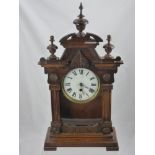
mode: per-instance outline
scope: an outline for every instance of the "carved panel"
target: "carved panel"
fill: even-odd
[[[101,132],[101,128],[98,123],[93,124],[89,125],[75,125],[71,124],[71,125],[64,123],[62,127],[62,132],[67,133],[96,133]]]
[[[71,62],[71,66],[72,68],[77,67],[83,67],[88,68],[89,66],[89,62],[87,58],[82,54],[82,49],[79,49],[79,50],[75,56],[73,58]]]
[[[100,125],[100,119],[63,119],[62,122],[63,122],[62,127],[62,132],[67,133],[95,133],[102,132],[102,129]]]

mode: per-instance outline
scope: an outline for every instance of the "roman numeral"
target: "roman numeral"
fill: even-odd
[[[72,77],[68,77],[66,78],[73,79]]]
[[[93,93],[95,90],[91,88],[90,87],[89,92]]]
[[[86,76],[90,73],[88,72],[87,72]]]
[[[82,99],[82,94],[79,94],[79,99]]]
[[[86,93],[86,94],[88,97],[90,96]]]
[[[77,76],[77,75],[76,71],[71,72],[76,76]]]
[[[96,83],[91,83],[91,86],[96,86]]]
[[[82,76],[83,73],[83,70],[81,70],[83,69],[79,70],[79,72]]]
[[[65,83],[65,86],[70,86],[70,83]]]
[[[91,77],[90,80],[96,79],[95,78],[95,77]]]
[[[72,95],[74,97],[76,97],[76,93],[74,91]]]
[[[70,93],[72,90],[72,88],[68,88],[67,91]]]

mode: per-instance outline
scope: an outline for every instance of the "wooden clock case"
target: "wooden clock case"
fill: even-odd
[[[88,22],[84,17],[82,13],[83,8],[81,3],[80,7],[80,14],[74,22],[79,32],[77,33],[72,33],[67,35],[60,40],[60,44],[65,48],[65,50],[61,58],[59,60],[55,55],[57,47],[54,43],[53,45],[54,39],[52,35],[50,39],[51,43],[47,48],[51,54],[47,59],[43,58],[40,59],[39,64],[43,67],[45,72],[48,76],[48,82],[51,95],[51,102],[52,120],[51,125],[48,129],[44,146],[44,150],[56,150],[57,147],[72,147],[70,146],[79,147],[106,147],[106,150],[119,150],[115,129],[112,125],[111,116],[111,92],[113,88],[114,77],[114,73],[117,73],[117,68],[123,63],[120,57],[113,58],[110,54],[114,46],[110,43],[111,37],[109,34],[107,37],[107,44],[103,45],[106,53],[104,57],[102,58],[99,57],[95,49],[99,42],[103,41],[100,37],[94,34],[90,33],[83,33],[85,26]],[[101,86],[98,94],[95,99],[89,102],[84,104],[80,104],[74,103],[68,100],[64,95],[62,91],[61,84],[64,76],[73,68],[87,68],[95,73],[99,77]]]

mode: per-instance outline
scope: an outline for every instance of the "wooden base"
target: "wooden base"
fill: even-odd
[[[116,135],[115,128],[113,128],[113,130],[110,134],[94,133],[63,133],[52,135],[50,132],[50,128],[49,126],[47,133],[45,142],[44,146],[44,150],[47,151],[56,151],[56,148],[59,147],[106,147],[106,150],[109,151],[118,151],[119,149]]]

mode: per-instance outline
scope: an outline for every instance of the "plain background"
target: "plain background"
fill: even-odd
[[[75,26],[71,23],[79,13],[78,7],[81,1],[77,0],[59,0],[55,1],[47,0],[42,1],[34,0],[21,0],[20,3],[20,75],[20,155],[26,155],[53,154],[57,155],[62,154],[86,154],[93,155],[97,154],[124,155],[134,155],[134,1],[132,0],[95,0],[97,1],[87,0],[83,1],[84,9],[83,13],[89,21],[89,23],[86,28],[86,31],[95,33],[102,37],[104,41],[97,49],[100,56],[104,55],[104,51],[102,47],[105,42],[107,33],[112,35],[112,43],[116,46],[112,54],[115,56],[120,55],[125,63],[118,69],[118,73],[115,76],[115,80],[112,99],[112,118],[113,124],[116,128],[120,151],[116,152],[106,152],[104,148],[60,148],[55,152],[43,152],[43,145],[47,128],[50,124],[51,118],[50,103],[50,99],[46,75],[44,75],[43,68],[37,65],[40,57],[47,57],[49,54],[46,48],[49,43],[49,35],[55,35],[55,42],[58,46],[57,54],[59,57],[63,53],[63,49],[59,44],[59,39],[65,35],[76,31]]]

